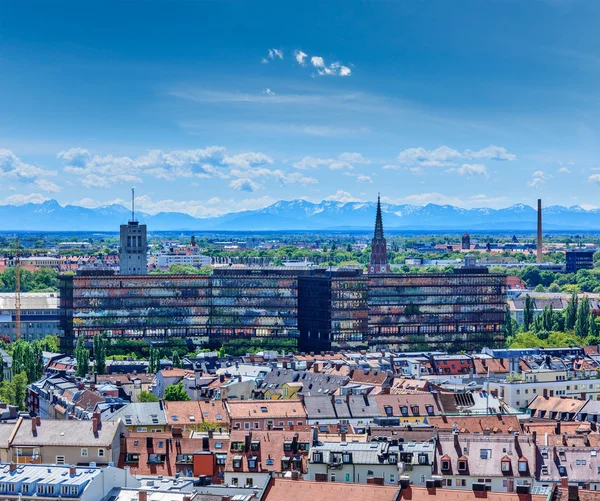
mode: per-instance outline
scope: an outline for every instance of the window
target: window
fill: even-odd
[[[441,462],[441,469],[446,471],[450,469],[450,461],[445,460]]]
[[[336,480],[336,476],[335,473],[331,473],[330,477],[330,481],[333,482],[337,481]]]
[[[345,482],[350,482],[351,480],[350,473],[346,473],[345,478]]]
[[[527,462],[523,461],[520,461],[519,464],[519,468],[518,466],[519,472],[526,472],[527,470]]]
[[[234,477],[230,480],[232,480],[232,485],[237,487],[238,485],[238,478],[236,477]]]
[[[147,432],[147,428],[145,427],[138,427],[137,426],[136,431],[141,433],[142,432]]]
[[[242,457],[240,456],[234,456],[233,461],[233,468],[241,468],[242,464]]]
[[[452,479],[446,479],[446,486],[451,487],[452,485]]]
[[[158,448],[163,448],[164,446],[164,441],[158,441]]]
[[[510,471],[510,462],[508,461],[502,461],[501,466],[501,468],[502,472],[506,472]]]
[[[317,452],[314,452],[312,456],[312,462],[315,463],[321,463],[322,461],[322,454]]]
[[[222,449],[223,444],[221,443],[223,442],[216,442],[215,445],[215,449]]]
[[[465,471],[467,468],[467,462],[465,461],[459,461],[458,464],[458,470],[461,471]]]
[[[105,450],[101,448],[99,449],[98,450],[98,457],[103,457],[101,458],[105,457]]]
[[[254,429],[258,429],[256,430],[260,429],[260,423],[258,422],[254,422],[253,425]]]
[[[216,464],[219,465],[225,465],[227,456],[226,454],[216,454]]]
[[[491,459],[491,449],[481,449],[480,452],[480,458],[483,459]]]
[[[465,487],[466,487],[467,483],[466,484],[466,479],[457,479],[457,485],[458,487],[460,481],[460,486]]]
[[[250,428],[250,424],[249,422],[245,422],[244,425],[244,429],[249,430]]]
[[[401,412],[402,416],[408,416],[408,407],[406,406],[401,406]]]
[[[87,457],[88,455],[88,449],[86,448],[82,448],[81,451],[81,456],[83,457]]]
[[[395,474],[391,473],[389,478],[389,482],[392,484],[396,483],[395,482]]]
[[[266,461],[266,465],[269,466],[273,466],[274,462],[273,459],[267,459]]]
[[[55,460],[55,464],[58,465],[64,465],[65,463],[65,456],[56,456]]]
[[[138,446],[139,445],[139,441],[138,440],[134,440],[134,446]]]
[[[393,410],[391,406],[384,406],[385,412],[387,416],[392,416],[393,414]]]
[[[246,480],[246,487],[252,487],[254,485],[253,478],[251,477],[247,477]]]

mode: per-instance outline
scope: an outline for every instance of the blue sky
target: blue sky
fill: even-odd
[[[262,207],[281,199],[373,200],[380,191],[384,200],[397,203],[446,203],[468,207],[502,207],[543,197],[545,204],[600,206],[599,118],[600,36],[600,3],[592,1],[426,1],[330,2],[27,2],[0,2],[0,204],[38,202],[48,199],[91,207],[128,200],[130,187],[136,186],[139,209],[152,213],[173,209],[201,217]]]

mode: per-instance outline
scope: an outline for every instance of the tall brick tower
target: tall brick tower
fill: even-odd
[[[390,273],[390,269],[387,257],[387,249],[386,240],[384,237],[380,199],[378,194],[378,198],[374,236],[372,242],[372,248],[369,269],[370,274]]]

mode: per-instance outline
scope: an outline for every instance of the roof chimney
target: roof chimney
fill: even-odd
[[[71,465],[69,469],[69,474],[72,476],[76,475],[76,467],[75,465]]]
[[[18,466],[14,463],[12,461],[9,465],[9,471],[12,472],[16,471],[17,467]]]
[[[147,492],[145,491],[140,490],[139,492],[138,490],[138,501],[147,501]]]
[[[37,420],[34,418],[32,419],[31,420],[32,434],[35,435],[37,434]]]
[[[95,417],[92,419],[93,433],[96,434],[98,433],[98,422],[96,418]]]

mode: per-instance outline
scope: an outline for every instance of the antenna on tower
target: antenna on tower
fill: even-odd
[[[132,195],[132,217],[131,221],[134,222],[135,222],[135,189],[133,188],[131,189]]]

